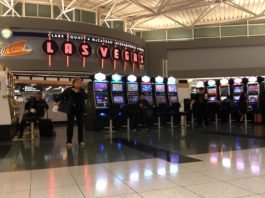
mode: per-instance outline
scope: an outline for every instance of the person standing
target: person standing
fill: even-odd
[[[73,147],[72,146],[73,130],[74,124],[74,119],[76,118],[78,129],[78,141],[80,146],[84,148],[85,144],[83,134],[83,116],[86,111],[85,108],[85,100],[87,99],[88,95],[82,87],[81,89],[81,84],[82,82],[80,78],[74,78],[72,82],[72,87],[67,88],[64,92],[60,94],[56,97],[55,102],[59,102],[63,100],[67,99],[71,101],[71,105],[67,113],[67,137],[66,146],[69,148]]]
[[[149,110],[149,107],[150,109],[148,101],[145,99],[145,95],[143,94],[141,94],[139,99],[137,103],[137,107],[138,109],[136,114],[135,117],[133,129],[135,131],[139,122],[141,122],[143,126],[144,131],[145,130],[147,126],[148,122],[148,115],[147,111]]]
[[[245,93],[241,93],[238,103],[240,118],[240,122],[243,122],[244,120],[244,118],[248,111],[247,96]]]
[[[207,126],[209,125],[208,116],[208,97],[206,93],[205,94],[205,90],[202,86],[200,89],[199,87],[199,91],[195,96],[193,102],[192,100],[192,104],[194,107],[194,111],[197,117],[198,122],[198,126],[201,127],[204,121],[205,126]]]

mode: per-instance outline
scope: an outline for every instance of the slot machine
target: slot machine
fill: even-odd
[[[172,77],[169,77],[167,80],[167,96],[169,105],[171,105],[175,103],[179,103],[178,94],[176,82],[176,78]]]
[[[138,102],[139,98],[139,85],[137,81],[137,77],[134,75],[130,75],[126,77],[126,93],[127,103],[130,104],[136,104]]]
[[[233,99],[236,104],[239,100],[240,96],[243,91],[243,87],[242,80],[241,78],[236,78],[235,80],[234,78],[233,91]]]
[[[254,110],[257,107],[259,94],[259,83],[257,82],[257,78],[255,77],[251,77],[248,79],[249,81],[247,85],[248,102],[248,107],[250,111]]]
[[[155,77],[154,88],[153,90],[154,92],[155,103],[157,107],[158,106],[161,104],[165,104],[167,103],[166,96],[166,92],[165,87],[164,78],[160,76],[156,76],[158,77]]]
[[[110,81],[111,90],[110,94],[111,96],[111,100],[112,104],[119,104],[124,105],[125,103],[125,89],[124,84],[122,80],[122,76],[118,74],[113,74],[111,77],[111,83]]]
[[[108,125],[108,121],[106,117],[108,110],[110,102],[109,91],[109,83],[106,79],[106,75],[102,73],[98,73],[92,76],[91,77],[92,81],[88,83],[88,90],[87,111],[87,119],[85,123],[84,121],[85,128],[89,130],[100,130],[104,128],[104,127]]]
[[[222,79],[220,82],[219,92],[220,96],[220,100],[223,101],[227,99],[227,98],[230,94],[230,87],[228,79]]]
[[[150,77],[148,76],[142,76],[141,79],[140,89],[141,93],[145,93],[145,99],[150,103],[148,104],[152,105],[154,104],[153,97],[153,89]]]
[[[211,103],[215,103],[217,100],[217,90],[216,81],[214,80],[209,80],[208,83],[207,90],[208,98],[208,102]]]

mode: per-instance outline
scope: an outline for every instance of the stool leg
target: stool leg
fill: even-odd
[[[186,128],[187,127],[187,123],[186,114],[184,117],[184,127]]]
[[[171,128],[175,127],[174,126],[174,118],[175,117],[171,116]]]
[[[160,123],[160,116],[158,116],[158,128],[160,129],[161,128]]]
[[[127,118],[127,138],[129,142],[130,139],[130,118]]]
[[[229,113],[229,125],[231,128],[232,120],[231,113]]]
[[[34,122],[32,122],[30,123],[31,129],[31,138],[33,141],[35,132],[34,128],[35,130]]]
[[[218,124],[218,114],[216,112],[215,117],[216,127]]]
[[[245,127],[247,127],[247,114],[244,114],[244,119]]]
[[[109,122],[109,127],[110,137],[110,141],[112,144],[113,134],[112,123],[112,119],[110,119]]]
[[[192,112],[191,116],[191,120],[192,128],[194,127],[194,114]]]

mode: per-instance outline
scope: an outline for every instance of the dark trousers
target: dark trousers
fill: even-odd
[[[204,123],[207,127],[209,124],[207,111],[202,109],[200,110],[202,111],[198,111],[197,114],[198,126],[202,126],[204,120]]]
[[[78,141],[79,143],[83,141],[83,113],[76,112],[72,112],[70,115],[68,112],[67,117],[67,143],[71,143],[72,141],[73,135],[74,119],[76,118],[78,129]]]
[[[24,131],[25,127],[26,129],[27,123],[28,122],[32,122],[37,123],[35,122],[39,119],[37,115],[32,113],[25,113],[23,116],[22,120],[19,127],[19,138],[22,138]]]
[[[147,128],[146,127],[148,123],[148,115],[146,111],[138,111],[135,115],[134,123],[133,128],[136,129],[139,122],[140,123],[143,125],[143,128]]]

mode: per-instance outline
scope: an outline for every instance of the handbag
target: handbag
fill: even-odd
[[[71,97],[67,97],[69,98],[65,98],[59,103],[58,107],[58,111],[62,112],[63,113],[70,113],[72,109],[72,101]]]

